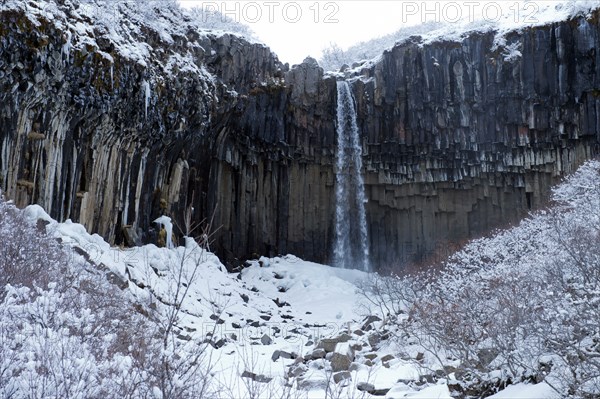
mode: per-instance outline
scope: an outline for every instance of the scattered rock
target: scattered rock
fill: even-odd
[[[273,341],[269,335],[265,334],[261,337],[261,343],[264,345],[270,345],[274,342]]]
[[[330,359],[332,370],[335,372],[344,371],[349,369],[351,363],[354,359],[354,352],[348,343],[338,343],[335,350],[332,354]]]
[[[384,356],[381,359],[382,363],[384,367],[388,368],[390,367],[389,362],[395,358],[393,355],[389,354]]]
[[[290,304],[284,301],[282,301],[278,298],[277,297],[274,301],[275,304],[279,307],[291,306],[290,305]]]
[[[252,373],[253,372],[244,371],[241,376],[243,378],[248,378],[256,382],[264,383],[268,383],[272,381],[273,378],[264,375]]]
[[[365,382],[359,382],[357,385],[357,390],[361,391],[362,392],[369,392],[375,390],[375,386],[372,384]]]
[[[349,367],[349,371],[358,371],[360,369],[361,365],[359,363],[353,362],[352,362]]]
[[[367,353],[369,354],[365,354],[364,356],[366,359],[373,360],[378,357],[378,354],[376,353]]]
[[[388,388],[376,389],[374,385],[370,383],[364,382],[362,382],[357,384],[357,389],[360,391],[369,393],[370,395],[377,396],[384,396],[388,393],[391,388]]]
[[[307,391],[315,389],[324,389],[328,386],[328,381],[324,379],[305,379],[301,377],[300,376],[297,380],[297,388],[300,390],[305,390]]]
[[[363,348],[363,344],[358,342],[356,342],[352,344],[351,347],[354,351],[361,351]]]
[[[223,324],[226,322],[218,316],[219,315],[213,314],[210,317],[210,319],[216,321],[216,324]]]
[[[224,339],[220,339],[216,342],[210,341],[211,346],[216,349],[219,349],[224,346],[228,342]]]
[[[342,381],[347,380],[351,380],[351,373],[347,371],[340,371],[342,372],[335,373],[333,376],[333,378],[335,383],[338,384]]]
[[[280,358],[291,359],[295,359],[299,356],[295,353],[290,353],[285,351],[279,350],[275,350],[271,357],[272,361],[276,361]]]
[[[291,366],[288,370],[288,373],[287,373],[290,378],[296,378],[304,374],[307,370],[307,366],[301,363],[299,364],[295,364]]]
[[[275,350],[273,353],[271,358],[273,362],[277,361],[280,357],[280,350]]]
[[[325,350],[321,348],[317,348],[310,354],[310,358],[314,360],[319,359],[325,358],[326,354],[326,352]]]
[[[372,328],[372,323],[383,320],[377,316],[373,315],[371,315],[367,317],[366,318],[361,329],[362,330],[367,330]]]
[[[321,340],[318,345],[318,348],[322,348],[327,352],[331,352],[335,351],[337,344],[342,343],[349,342],[352,337],[349,335],[344,333],[339,336],[335,338],[327,338],[321,339]]]
[[[368,341],[370,346],[374,349],[376,349],[381,342],[381,336],[379,333],[375,333],[370,335],[369,334]]]

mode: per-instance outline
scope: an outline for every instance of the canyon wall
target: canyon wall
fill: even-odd
[[[177,21],[176,27],[166,30],[136,17],[135,9],[118,10],[130,24],[120,24],[122,32],[112,32],[71,3],[52,3],[57,9],[50,20],[45,13],[24,7],[0,9],[0,189],[20,206],[39,202],[55,219],[73,219],[115,243],[131,245],[157,240],[153,220],[164,213],[177,221],[177,234],[186,229],[186,213],[193,224],[212,219],[213,249],[232,267],[251,256],[289,253],[326,263],[332,255],[334,216],[336,79],[346,78],[352,85],[362,137],[367,195],[367,214],[373,263],[379,267],[397,267],[455,243],[516,221],[530,210],[543,205],[551,185],[597,152],[600,135],[600,67],[598,14],[508,34],[505,46],[495,47],[493,33],[473,33],[459,42],[441,41],[424,44],[417,39],[397,45],[377,60],[338,75],[325,75],[313,59],[289,69],[266,47],[229,34],[205,32],[178,10],[161,13],[156,19]],[[520,54],[512,57],[506,49],[518,49]]]

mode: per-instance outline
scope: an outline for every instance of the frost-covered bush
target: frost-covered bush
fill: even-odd
[[[506,384],[522,381],[546,382],[563,397],[594,398],[600,396],[600,161],[589,161],[553,191],[553,208],[533,215],[518,226],[489,238],[475,240],[448,260],[443,272],[435,277],[412,276],[379,281],[366,293],[374,303],[385,303],[385,309],[403,309],[392,315],[401,345],[414,341],[428,356],[423,366],[448,378],[457,380],[454,389],[488,395]]]
[[[23,212],[10,203],[0,199],[0,276],[2,280],[0,302],[0,398],[162,398],[203,398],[209,386],[208,364],[204,355],[207,344],[196,340],[180,340],[177,336],[178,308],[166,306],[160,311],[134,301],[132,295],[108,281],[105,268],[67,250],[47,232],[44,222],[34,226]],[[175,283],[182,293],[173,299],[180,301],[185,294],[185,286]]]
[[[49,273],[58,271],[67,262],[67,256],[56,241],[48,237],[42,224],[39,228],[26,221],[20,210],[0,198],[0,287],[4,287],[8,284],[15,286],[26,286],[32,289],[34,285],[46,286]],[[4,297],[0,292],[0,298]]]
[[[355,62],[373,59],[378,56],[385,50],[392,47],[397,43],[407,39],[411,36],[416,35],[423,34],[439,28],[443,24],[434,22],[428,22],[420,25],[402,28],[393,33],[352,45],[344,51],[337,43],[333,42],[323,50],[319,63],[326,71],[334,71],[339,69],[342,65],[346,64],[350,67]]]
[[[250,27],[223,14],[216,10],[199,7],[195,7],[190,10],[191,14],[203,29],[210,29],[236,33],[245,37],[255,39],[256,37],[255,33]]]

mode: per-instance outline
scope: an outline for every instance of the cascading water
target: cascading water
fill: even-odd
[[[337,137],[338,141],[336,165],[336,202],[334,256],[334,265],[338,267],[361,269],[365,271],[370,271],[368,239],[365,205],[366,201],[362,172],[362,148],[360,142],[354,102],[348,83],[344,81],[337,81]]]

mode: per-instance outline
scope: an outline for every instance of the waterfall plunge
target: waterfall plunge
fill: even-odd
[[[368,239],[365,206],[366,200],[362,170],[362,151],[357,123],[354,103],[348,83],[344,81],[337,81],[337,137],[338,141],[336,165],[336,202],[334,256],[334,265],[338,267],[360,269],[366,271],[370,271]]]

